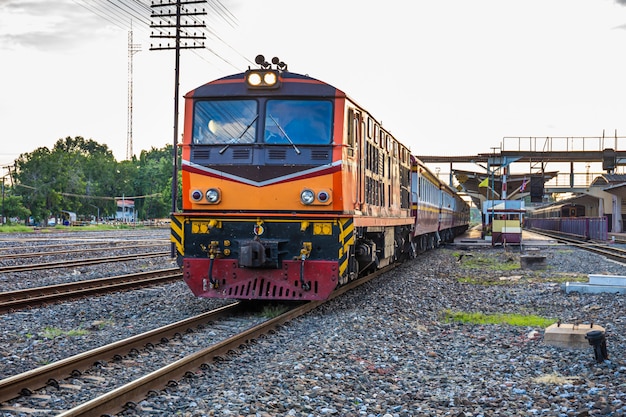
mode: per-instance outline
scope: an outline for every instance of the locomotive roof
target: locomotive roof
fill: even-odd
[[[227,76],[217,79],[201,86],[185,94],[185,98],[240,96],[248,96],[253,92],[257,95],[265,95],[269,96],[280,95],[291,95],[325,97],[346,97],[345,93],[331,85],[309,76],[285,71],[281,71],[279,77],[281,84],[280,88],[274,89],[258,89],[252,90],[248,88],[245,82],[245,73],[240,73]]]

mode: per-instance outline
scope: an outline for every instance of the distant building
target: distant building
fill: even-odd
[[[135,200],[129,199],[120,198],[116,199],[116,204],[117,208],[115,218],[117,221],[128,222],[136,222],[136,215],[134,201]]]

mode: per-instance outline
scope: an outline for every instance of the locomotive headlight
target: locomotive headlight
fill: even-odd
[[[277,83],[277,78],[276,73],[272,72],[268,72],[264,74],[263,79],[264,83],[268,86],[272,86]]]
[[[247,81],[250,86],[257,87],[261,84],[262,80],[261,75],[262,74],[255,72],[248,74]]]
[[[301,192],[300,199],[301,197],[301,202],[305,205],[309,205],[313,203],[315,198],[315,195],[313,191],[308,189],[306,189]]]
[[[192,190],[191,196],[192,200],[193,200],[197,202],[201,200],[203,196],[203,193],[199,190],[194,190],[193,192]]]
[[[220,191],[216,188],[212,188],[206,191],[206,198],[209,203],[214,204],[218,203],[220,200]]]
[[[248,70],[245,74],[245,80],[249,88],[270,89],[274,89],[278,88],[280,84],[278,76],[278,71],[271,69],[264,69],[260,70]]]

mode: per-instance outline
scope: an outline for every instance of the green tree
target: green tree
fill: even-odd
[[[102,145],[90,139],[86,140],[81,137],[67,137],[56,142],[51,153],[59,164],[57,171],[58,179],[56,185],[57,189],[62,193],[62,208],[84,216],[94,214],[94,207],[101,208],[101,215],[113,213],[115,205],[112,199],[102,200],[103,196],[110,196],[111,186],[118,184],[113,179],[117,164],[113,155],[106,145]]]
[[[45,147],[39,148],[32,152],[20,155],[15,162],[15,170],[13,175],[15,195],[20,196],[23,205],[39,223],[46,224],[47,216],[59,214],[61,210],[71,211],[86,217],[98,214],[102,217],[114,216],[117,208],[116,200],[126,198],[134,200],[139,219],[167,217],[171,209],[172,146],[168,145],[160,149],[153,148],[148,151],[142,151],[139,158],[117,162],[107,146],[79,137],[59,139],[51,150]]]
[[[171,187],[172,165],[172,145],[167,145],[166,147],[158,149],[153,147],[148,151],[142,151],[140,155],[139,162],[140,170],[137,178],[146,197],[141,209],[141,214],[147,218],[157,218],[168,217],[171,210]]]
[[[15,178],[17,187],[16,191],[21,195],[24,206],[28,209],[36,222],[44,222],[50,214],[51,210],[55,209],[60,199],[59,195],[55,188],[56,186],[57,167],[49,149],[42,146],[31,153],[22,154],[16,159],[15,164],[16,173]]]
[[[12,218],[27,219],[31,214],[30,210],[26,208],[23,204],[21,196],[5,195],[2,200],[2,207],[3,213],[7,220]]]
[[[44,147],[37,149],[33,152],[20,155],[15,162],[16,172],[15,177],[19,192],[23,199],[24,204],[31,212],[36,221],[45,224],[48,216],[58,214],[62,209],[82,214],[93,213],[90,198],[106,195],[107,187],[116,184],[111,174],[116,168],[116,162],[111,152],[106,145],[101,145],[92,140],[86,140],[81,137],[67,137],[56,142],[52,150]],[[110,199],[103,212],[114,211],[114,201]]]

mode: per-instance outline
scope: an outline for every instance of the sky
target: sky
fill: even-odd
[[[571,137],[626,136],[626,0],[384,0],[318,0],[314,2],[293,0],[211,0],[206,21],[212,35],[205,41],[206,49],[182,50],[180,66],[180,97],[200,84],[253,67],[256,54],[281,58],[292,72],[307,74],[340,88],[373,114],[396,138],[410,147],[413,154],[457,156],[489,153],[507,137]],[[21,154],[43,147],[51,148],[59,138],[81,136],[109,146],[117,160],[125,160],[128,134],[128,51],[130,15],[116,21],[94,12],[93,4],[106,4],[106,0],[0,0],[0,166],[5,167]],[[174,51],[151,51],[150,29],[146,22],[133,21],[133,40],[142,50],[133,54],[132,137],[134,154],[174,142]],[[140,0],[115,0],[114,4],[137,4]]]

